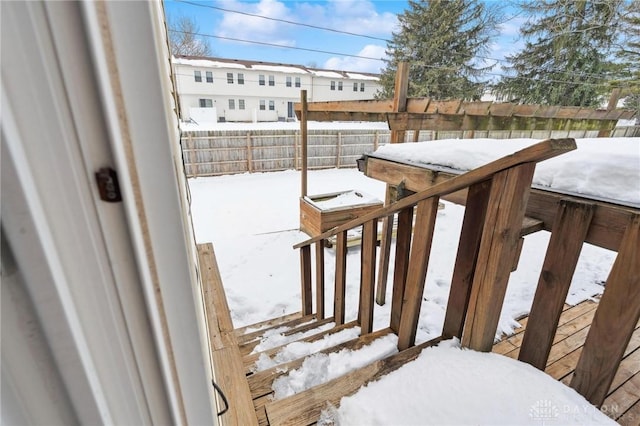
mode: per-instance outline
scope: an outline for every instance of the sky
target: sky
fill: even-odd
[[[386,42],[397,28],[397,15],[409,7],[405,0],[238,0],[164,0],[166,16],[170,20],[182,15],[196,19],[201,34],[207,35],[214,57],[260,61],[299,65],[338,70],[379,73],[385,64],[381,60],[385,55]],[[496,64],[495,73],[500,73],[500,62],[507,54],[516,52],[524,44],[518,38],[518,30],[524,19],[514,8],[511,0],[486,0],[487,3],[497,5],[504,15],[503,22],[487,56],[499,61],[488,61]],[[283,20],[313,26],[327,28],[358,35],[351,35],[283,22]],[[276,21],[245,14],[258,15],[280,20]],[[244,40],[263,44],[241,42],[236,40]]]

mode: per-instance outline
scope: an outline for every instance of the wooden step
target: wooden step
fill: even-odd
[[[275,366],[269,369],[261,371],[247,377],[253,400],[262,396],[273,394],[272,386],[274,381],[279,377],[287,373],[300,367],[308,356],[319,354],[328,354],[337,352],[344,349],[349,350],[357,350],[373,342],[374,340],[392,333],[391,329],[387,328],[341,343],[337,345],[289,362]]]
[[[310,314],[312,315],[302,316],[280,323],[278,323],[268,327],[238,336],[238,340],[239,344],[243,344],[254,340],[258,340],[267,333],[275,329],[282,328],[292,328],[308,323],[312,322],[316,320],[316,314]]]
[[[418,357],[422,350],[427,347],[432,346],[440,342],[442,338],[437,338],[430,341],[407,349],[401,352],[374,362],[366,366],[335,379],[289,397],[266,404],[265,408],[268,420],[271,425],[308,425],[318,421],[321,411],[325,409],[328,403],[337,407],[342,397],[354,394],[360,387],[397,369]]]
[[[267,356],[271,358],[279,352],[286,346],[294,342],[290,342],[283,345],[260,352],[247,355],[243,358],[246,374],[251,374],[256,361],[263,355]],[[296,342],[308,342],[306,343],[317,341],[323,339],[326,335],[334,334],[346,329],[358,326],[357,321],[353,321],[324,331],[322,331],[298,340]]]
[[[302,316],[302,312],[298,311],[298,312],[287,314],[283,316],[267,320],[237,328],[234,331],[238,337],[253,331],[263,330],[269,328],[273,326],[277,326],[281,324],[298,318]]]
[[[326,318],[322,320],[309,322],[304,322],[300,325],[296,327],[291,328],[280,333],[284,336],[289,336],[300,333],[304,333],[310,331],[327,324],[334,322],[334,320],[331,316],[331,318]],[[241,354],[244,357],[251,354],[258,345],[262,342],[262,338],[258,338],[245,343],[240,345],[239,348]]]

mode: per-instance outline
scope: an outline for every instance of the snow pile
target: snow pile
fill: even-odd
[[[426,424],[449,425],[469,424],[514,425],[540,425],[544,424],[579,425],[592,424],[613,425],[617,424],[589,403],[577,392],[529,365],[500,355],[460,349],[457,342],[447,341],[435,347],[425,349],[416,360],[405,365],[396,371],[362,388],[353,396],[342,398],[339,409],[322,415],[326,425],[332,416],[334,424],[342,426],[355,425],[422,425]]]
[[[534,184],[558,190],[621,201],[640,205],[640,138],[593,138],[589,139],[576,139],[578,149],[537,164],[533,180]],[[389,144],[378,148],[377,153],[387,158],[416,163],[439,165],[463,171],[473,169],[539,142],[537,139],[510,139],[506,140],[486,139],[469,139],[459,140],[450,139],[415,143]]]
[[[256,362],[254,371],[261,371],[282,364],[292,361],[337,345],[342,343],[360,337],[360,327],[353,327],[334,333],[325,335],[322,339],[311,342],[294,342],[286,345],[276,354],[272,358],[263,353]]]
[[[394,333],[378,339],[356,351],[346,350],[328,354],[317,354],[305,359],[302,366],[275,380],[272,387],[275,392],[274,398],[279,399],[287,397],[303,391],[312,387],[326,382],[378,360],[397,353],[397,337]]]

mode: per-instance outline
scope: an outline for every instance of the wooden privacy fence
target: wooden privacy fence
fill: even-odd
[[[209,176],[250,172],[265,172],[292,169],[300,169],[302,161],[301,156],[301,140],[299,131],[281,131],[189,132],[182,135],[182,144],[185,167],[188,177]],[[389,130],[371,130],[321,130],[309,131],[308,160],[310,169],[355,167],[356,161],[363,153],[375,151],[379,146],[389,142]]]
[[[250,172],[265,172],[292,169],[298,170],[301,166],[301,151],[299,130],[253,131],[196,131],[184,132],[182,136],[182,144],[185,167],[188,177],[209,176]],[[362,154],[375,151],[377,147],[389,143],[391,130],[309,130],[308,162],[311,169],[356,167],[356,161]],[[466,138],[493,138],[497,139],[520,138],[531,138],[538,139],[572,137],[573,138],[598,137],[598,130],[578,130],[562,131],[540,130],[503,130],[449,131],[421,130],[419,134],[419,140],[428,140]],[[619,137],[640,136],[640,126],[632,126],[613,129],[612,136]],[[408,131],[405,136],[406,142],[416,139],[416,132]]]
[[[398,350],[403,351],[414,346],[439,200],[466,188],[466,206],[454,268],[442,335],[436,342],[443,338],[460,337],[463,346],[480,351],[491,351],[510,273],[518,254],[522,235],[527,233],[525,217],[535,163],[575,149],[575,141],[571,139],[545,141],[461,175],[453,177],[296,245],[301,250],[302,314],[313,314],[312,276],[315,276],[315,312],[318,318],[324,318],[324,240],[337,235],[335,276],[332,281],[335,291],[333,317],[337,325],[345,323],[346,253],[347,231],[362,227],[358,321],[363,335],[373,333],[374,293],[377,256],[376,244],[378,220],[398,214],[390,326],[398,336]],[[615,213],[626,218],[618,233],[621,237],[610,245],[618,252],[570,385],[596,406],[602,405],[640,315],[640,213],[636,210],[617,209]],[[594,204],[562,200],[557,206],[551,237],[519,356],[520,360],[544,369],[582,245],[599,231],[593,228],[601,209]],[[315,275],[312,270],[311,246],[315,247]]]

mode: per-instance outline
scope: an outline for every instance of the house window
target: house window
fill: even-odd
[[[274,111],[275,109],[275,101],[271,100],[269,102],[269,109],[270,111]]]
[[[341,91],[343,90],[343,82],[341,81],[339,82],[338,83],[338,90]]]
[[[301,82],[300,77],[295,77],[295,87],[299,88],[300,86],[301,88]]]
[[[244,74],[242,73],[238,73],[237,79],[238,83],[239,84],[243,85],[244,83]]]
[[[353,84],[353,91],[356,92],[358,91],[358,84],[359,83],[355,82]]]
[[[235,108],[235,100],[233,99],[229,99],[229,108],[230,110],[234,110]]]
[[[289,76],[287,76],[286,79],[286,87],[292,87],[292,78]]]
[[[244,110],[245,108],[245,100],[243,99],[239,99],[238,102],[238,106],[239,110]]]
[[[202,78],[201,71],[194,71],[194,78],[196,82],[202,82]]]
[[[212,108],[213,106],[213,104],[212,99],[199,99],[199,104],[200,108]]]
[[[259,75],[259,85],[264,86],[265,84],[265,76],[263,75]]]
[[[335,90],[335,81],[331,81],[330,84],[330,90]]]
[[[233,84],[234,82],[234,80],[233,73],[227,73],[227,80],[228,84]]]
[[[260,100],[259,109],[261,110],[265,110],[266,108],[266,104],[265,100]]]
[[[211,71],[207,71],[206,74],[206,82],[209,83],[213,83],[213,75]]]
[[[269,86],[275,86],[275,76],[273,75],[269,75]]]
[[[363,92],[365,91],[365,83],[363,82],[361,83],[360,84],[360,91]]]

